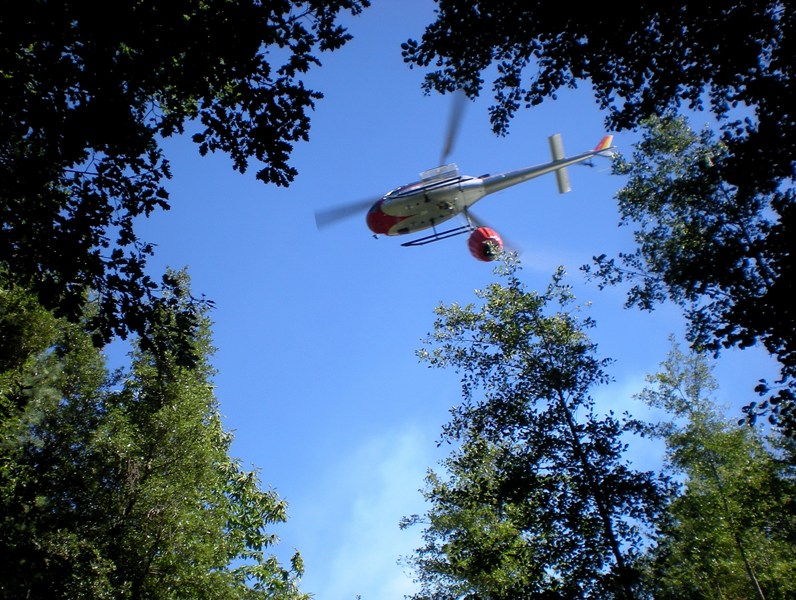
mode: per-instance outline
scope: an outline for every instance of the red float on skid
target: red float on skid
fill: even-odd
[[[408,247],[420,246],[468,233],[468,246],[472,255],[478,260],[488,262],[498,258],[503,248],[503,241],[497,232],[479,223],[470,210],[473,204],[488,195],[548,173],[555,173],[560,193],[571,191],[566,167],[579,163],[589,164],[591,158],[597,156],[612,156],[612,136],[606,135],[594,149],[571,157],[565,157],[561,136],[557,133],[549,138],[552,162],[496,174],[477,177],[460,175],[456,164],[447,164],[421,173],[419,181],[399,187],[376,199],[316,212],[316,221],[319,227],[361,212],[369,207],[366,217],[367,225],[374,235],[399,236],[431,229],[432,233],[401,244]],[[439,225],[457,216],[464,217],[465,224],[441,231],[437,229]],[[443,155],[443,163],[453,136],[449,132],[447,148]]]

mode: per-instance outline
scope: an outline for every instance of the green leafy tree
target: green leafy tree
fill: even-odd
[[[794,233],[796,122],[792,108],[796,103],[796,11],[793,4],[779,0],[696,3],[687,1],[608,6],[594,4],[567,11],[545,1],[438,0],[436,19],[419,39],[404,44],[404,58],[410,65],[430,68],[424,88],[446,92],[461,88],[475,97],[490,79],[495,102],[490,112],[495,131],[505,133],[516,111],[555,98],[559,90],[589,84],[611,130],[639,129],[650,119],[665,117],[684,108],[712,113],[720,133],[718,140],[677,131],[677,126],[654,125],[634,161],[619,171],[632,179],[620,196],[624,223],[638,226],[638,252],[628,254],[642,282],[629,299],[651,306],[667,297],[689,304],[698,349],[761,343],[783,364],[783,381],[763,383],[760,390],[777,406],[773,416],[785,430],[796,436],[796,320],[791,308],[794,291],[794,258],[790,248]],[[757,405],[749,408],[750,416],[766,410]]]
[[[3,436],[0,457],[0,558],[4,566],[0,579],[0,598],[305,598],[297,586],[303,570],[299,554],[284,568],[269,551],[277,539],[267,528],[286,519],[285,504],[273,491],[261,489],[257,475],[229,456],[231,435],[224,430],[213,393],[209,325],[206,315],[193,327],[191,342],[199,359],[190,368],[181,364],[176,336],[184,330],[169,325],[180,317],[179,306],[190,298],[185,274],[171,274],[175,286],[171,294],[154,300],[153,313],[159,315],[155,348],[133,350],[130,369],[109,373],[103,358],[82,326],[51,318],[31,327],[29,306],[2,314],[2,328],[34,332],[26,359],[0,375],[0,430]],[[43,344],[47,330],[54,334]]]
[[[496,283],[477,293],[482,305],[438,307],[433,336],[420,356],[434,367],[455,369],[461,373],[464,401],[452,410],[453,420],[443,429],[443,439],[456,446],[444,463],[447,478],[430,471],[424,495],[431,505],[427,515],[407,518],[402,525],[424,524],[424,544],[412,559],[423,589],[415,598],[457,599],[604,598],[634,598],[637,581],[632,562],[642,548],[644,528],[659,510],[666,483],[653,474],[635,471],[624,458],[628,423],[611,414],[599,415],[589,394],[597,386],[608,382],[607,360],[597,357],[595,347],[586,334],[590,319],[579,319],[572,306],[573,298],[559,271],[544,294],[527,291],[517,276],[518,264],[510,257],[501,268],[505,284]]]
[[[796,316],[792,300],[794,289],[793,263],[788,224],[793,212],[789,198],[793,191],[745,196],[717,176],[711,165],[724,160],[728,149],[707,130],[693,132],[684,118],[671,117],[649,121],[631,159],[621,158],[614,163],[614,170],[628,180],[617,196],[623,225],[635,226],[636,249],[613,257],[602,255],[595,259],[595,268],[584,268],[603,285],[630,282],[627,304],[649,310],[668,299],[684,307],[690,326],[689,338],[695,348],[716,352],[728,346],[747,347],[760,342],[781,364],[781,377],[775,382],[762,382],[758,389],[766,400],[746,407],[752,418],[773,406],[772,422],[778,422],[785,432],[796,433]]]
[[[0,264],[5,276],[31,289],[44,307],[75,321],[80,320],[87,292],[97,295],[99,308],[89,324],[100,342],[133,331],[146,343],[147,301],[159,285],[144,268],[153,247],[135,234],[135,219],[168,207],[169,164],[160,144],[164,138],[190,131],[200,153],[225,152],[240,173],[256,164],[256,178],[266,183],[289,185],[297,171],[287,163],[294,143],[308,138],[309,112],[322,94],[304,87],[302,76],[320,63],[315,54],[340,48],[350,37],[337,21],[341,12],[359,13],[368,0],[300,0],[288,2],[172,0],[168,2],[119,0],[109,12],[89,3],[68,0],[60,2],[35,1],[1,5],[0,14]]]
[[[45,350],[54,336],[55,328],[55,320],[50,312],[41,307],[34,296],[24,289],[14,286],[7,288],[0,285],[0,374],[20,367],[28,358]],[[4,280],[0,270],[0,283]]]
[[[796,557],[793,550],[796,543],[796,474],[793,463],[782,450],[783,439],[765,440],[756,429],[737,425],[723,419],[710,398],[717,386],[705,356],[697,353],[683,354],[675,344],[660,372],[647,379],[649,385],[639,396],[647,404],[665,411],[667,419],[647,428],[648,433],[666,441],[666,466],[683,485],[660,523],[660,534],[645,560],[649,590],[654,598],[732,598],[787,599],[796,595]]]

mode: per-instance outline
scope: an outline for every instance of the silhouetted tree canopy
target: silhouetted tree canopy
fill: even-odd
[[[160,145],[161,139],[184,132],[188,124],[201,154],[220,151],[230,155],[234,169],[243,172],[255,164],[259,181],[287,186],[297,174],[288,161],[294,142],[308,139],[309,112],[322,94],[304,87],[302,76],[320,63],[315,53],[339,49],[350,37],[337,21],[341,12],[360,13],[369,0],[314,0],[287,2],[173,0],[166,2],[119,0],[109,12],[92,3],[69,1],[4,3],[0,13],[0,276],[30,286],[44,306],[76,321],[90,292],[98,299],[100,310],[92,323],[101,341],[146,329],[146,301],[160,286],[146,272],[145,263],[153,248],[135,234],[135,219],[169,207],[165,183],[171,172]]]
[[[722,120],[725,143],[729,141],[731,158],[724,170],[729,183],[771,191],[785,178],[792,178],[796,146],[796,122],[794,90],[796,14],[791,4],[779,1],[685,2],[638,2],[625,6],[594,3],[569,10],[544,1],[490,0],[438,0],[437,20],[428,26],[420,41],[410,40],[404,45],[404,59],[411,64],[434,69],[426,76],[426,88],[447,91],[462,87],[472,96],[479,92],[490,77],[495,103],[490,112],[495,131],[505,132],[513,115],[522,106],[528,108],[556,95],[561,88],[577,87],[580,83],[591,85],[600,107],[608,111],[607,126],[614,131],[633,128],[650,115],[660,115],[684,105],[694,109],[708,108]],[[737,108],[746,108],[749,119],[736,119]]]
[[[682,306],[689,322],[689,337],[694,348],[719,352],[722,347],[762,345],[781,364],[781,376],[774,382],[762,381],[757,390],[765,399],[746,406],[750,420],[769,412],[769,418],[791,434],[796,434],[796,313],[794,309],[794,265],[789,234],[793,231],[794,189],[745,195],[718,177],[714,166],[724,161],[727,149],[708,128],[694,133],[684,118],[667,118],[645,121],[641,141],[636,144],[632,155],[614,161],[614,172],[627,178],[616,197],[623,224],[635,227],[633,248],[614,257],[600,255],[583,268],[603,285],[628,282],[627,304],[650,310],[667,299]]]
[[[791,3],[772,1],[637,3],[619,6],[593,4],[566,11],[548,2],[438,0],[437,20],[428,26],[421,39],[406,41],[402,51],[408,64],[431,69],[425,78],[425,90],[451,91],[460,87],[473,97],[491,83],[494,100],[490,115],[496,132],[505,134],[516,111],[554,98],[561,89],[590,85],[610,130],[649,129],[634,158],[618,170],[631,180],[619,196],[623,224],[634,226],[637,248],[620,256],[621,270],[611,257],[599,256],[597,274],[606,283],[634,280],[628,302],[649,309],[668,299],[685,306],[691,322],[691,337],[698,349],[761,344],[783,365],[783,377],[775,382],[762,382],[759,390],[775,408],[774,420],[796,435],[796,324],[791,306],[794,286],[792,240],[794,236],[794,161],[796,157],[796,119],[794,89],[796,69],[796,13]],[[708,138],[686,143],[687,134],[653,122],[687,110],[708,110],[716,120],[716,133]],[[768,410],[768,404],[749,406],[750,419]]]

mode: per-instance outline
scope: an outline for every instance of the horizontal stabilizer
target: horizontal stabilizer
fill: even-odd
[[[553,162],[562,160],[565,158],[562,139],[560,134],[555,134],[549,137],[549,143]],[[571,191],[571,187],[567,171],[565,167],[563,167],[555,170],[556,177],[559,191],[561,194]]]

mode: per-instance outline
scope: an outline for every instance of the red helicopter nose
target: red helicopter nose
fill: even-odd
[[[499,256],[503,248],[503,241],[497,232],[487,227],[479,227],[473,231],[468,240],[468,247],[472,255],[480,261],[489,262],[496,260]]]
[[[382,211],[382,206],[384,199],[377,202],[372,206],[367,214],[366,219],[367,225],[374,234],[382,234],[389,235],[389,232],[392,227],[403,220],[404,218],[386,214]]]
[[[368,212],[366,218],[367,225],[372,232],[376,234],[384,234],[389,228],[384,222],[384,214],[381,210],[382,199],[373,205]]]

